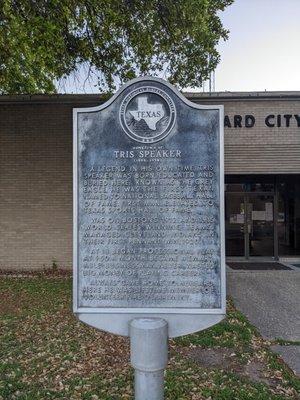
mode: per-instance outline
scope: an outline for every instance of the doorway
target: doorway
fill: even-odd
[[[269,192],[239,193],[234,193],[230,192],[226,193],[225,212],[226,244],[226,255],[244,257],[248,259],[251,257],[257,257],[274,258],[274,194]]]

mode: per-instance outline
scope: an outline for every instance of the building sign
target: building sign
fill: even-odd
[[[99,328],[116,333],[128,335],[128,321],[137,316],[161,316],[168,321],[170,336],[177,336],[205,328],[220,321],[225,313],[225,292],[223,178],[223,157],[222,106],[200,106],[188,101],[166,82],[152,78],[134,80],[124,87],[108,102],[98,107],[74,110],[74,310],[81,320]]]
[[[263,122],[266,127],[272,128],[276,127],[279,128],[281,127],[286,128],[293,126],[300,127],[300,114],[269,114],[264,117]],[[238,114],[230,116],[225,114],[224,121],[224,127],[229,128],[250,128],[254,127],[256,123],[256,119],[254,115],[248,114],[244,116]]]

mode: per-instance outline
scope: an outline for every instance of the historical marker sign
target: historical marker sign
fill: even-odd
[[[129,320],[141,316],[159,316],[168,321],[170,336],[176,336],[203,329],[221,320],[225,313],[225,287],[223,191],[223,106],[200,106],[187,100],[169,84],[159,79],[145,78],[131,81],[106,103],[98,107],[74,109],[74,311],[82,321],[99,328],[127,336]]]

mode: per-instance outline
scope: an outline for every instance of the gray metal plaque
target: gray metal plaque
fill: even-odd
[[[125,86],[106,103],[98,107],[74,109],[74,310],[81,320],[99,328],[124,335],[128,335],[128,321],[137,316],[159,316],[168,320],[170,336],[176,336],[205,328],[221,320],[225,313],[225,283],[223,207],[223,106],[200,106],[187,100],[165,81],[153,78],[135,79]]]

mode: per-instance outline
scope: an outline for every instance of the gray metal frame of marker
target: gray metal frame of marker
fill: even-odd
[[[73,110],[73,311],[77,314],[79,319],[84,322],[99,329],[126,336],[129,336],[128,325],[129,321],[138,317],[164,318],[168,322],[169,328],[169,337],[175,337],[205,329],[219,322],[224,318],[226,311],[225,257],[224,204],[224,148],[223,105],[215,106],[199,105],[189,101],[169,83],[160,79],[151,77],[137,78],[125,85],[108,101],[100,106],[88,108],[78,108]],[[138,82],[158,82],[172,90],[185,104],[196,109],[203,110],[219,110],[220,152],[220,180],[219,184],[220,192],[220,227],[221,259],[221,307],[212,309],[178,308],[81,308],[77,307],[78,295],[77,287],[78,285],[78,272],[77,268],[78,256],[78,228],[77,224],[78,214],[78,142],[77,119],[78,113],[84,113],[100,111],[107,107],[128,87]]]

